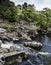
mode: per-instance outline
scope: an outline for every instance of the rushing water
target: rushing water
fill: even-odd
[[[41,35],[36,38],[35,40],[42,43],[43,44],[43,47],[42,47],[41,51],[35,51],[35,53],[33,53],[30,51],[29,48],[24,47],[24,45],[22,44],[23,43],[23,40],[20,40],[20,41],[16,42],[17,44],[16,45],[21,46],[19,48],[21,47],[23,49],[24,48],[24,50],[26,50],[31,53],[31,55],[29,59],[21,63],[21,64],[18,65],[51,65],[51,37],[49,37],[45,35]],[[14,64],[14,65],[17,65],[17,64]],[[21,42],[22,42],[22,43]],[[34,51],[33,52],[34,52]]]
[[[41,36],[38,36],[36,39],[36,41],[38,41],[42,43],[43,45],[43,47],[41,51],[36,52],[36,54],[30,57],[31,58],[21,64],[22,65],[51,65],[51,37],[49,37],[45,35]],[[39,53],[41,54],[38,54]]]

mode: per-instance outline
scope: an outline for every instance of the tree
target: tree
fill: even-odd
[[[22,5],[24,7],[22,8],[27,8],[27,6],[28,6],[26,2]]]
[[[27,6],[27,8],[23,8],[22,12],[23,16],[22,15],[23,18],[22,19],[26,20],[24,21],[33,22],[34,20],[34,15],[35,9],[31,6]],[[27,3],[27,5],[28,5],[28,4]]]
[[[42,14],[43,13],[46,17],[46,29],[48,29],[51,23],[51,9],[47,8],[43,8]]]
[[[46,29],[46,16],[44,14],[41,13],[37,14],[36,22],[37,21],[36,23],[35,21],[36,25],[38,25],[40,28],[45,29]]]
[[[2,17],[4,19],[8,19],[10,21],[17,21],[18,18],[17,13],[17,8],[14,3],[8,0],[3,0],[1,1],[0,2],[1,2],[0,5],[0,17]]]

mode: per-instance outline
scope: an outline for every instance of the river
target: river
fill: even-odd
[[[37,41],[41,43],[42,43],[43,46],[41,50],[39,51],[35,51],[35,54],[33,49],[33,54],[31,51],[30,53],[32,54],[29,58],[28,60],[24,61],[20,64],[17,65],[51,65],[51,37],[49,37],[46,35],[40,35],[36,37],[37,38],[32,41]],[[20,41],[16,42],[15,42],[17,46],[18,44],[18,47],[21,46],[19,47],[24,48],[25,51],[25,49],[28,50],[29,53],[29,51],[27,47],[24,47],[23,42],[24,44],[23,40],[18,40]],[[16,65],[18,64],[14,64],[12,65]]]
[[[26,61],[19,65],[51,65],[51,37],[49,37],[45,35],[41,35],[37,37],[36,40],[37,41],[41,42],[43,45],[43,47],[40,52],[39,50],[36,54],[37,55],[32,56]],[[40,53],[39,55],[37,54]]]

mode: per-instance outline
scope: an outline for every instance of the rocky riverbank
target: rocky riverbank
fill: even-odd
[[[44,35],[45,34],[49,36],[50,36],[51,32],[51,30],[50,29],[46,30],[38,29],[39,28],[35,26],[34,23],[29,23],[25,21],[15,22],[11,23],[13,22],[9,22],[6,20],[2,21],[1,19],[0,24],[0,38],[3,38],[5,40],[6,38],[9,42],[11,40],[15,41],[21,39],[32,40],[30,39],[34,40],[34,38],[36,38],[39,34],[43,34]]]
[[[5,39],[10,40],[10,39],[13,40],[24,39],[31,40],[31,37],[35,37],[38,33],[37,31],[37,27],[32,23],[30,23],[23,21],[18,22],[20,23],[16,22],[12,23],[7,22],[3,21],[5,22],[0,22],[0,37],[4,37],[2,38]],[[9,38],[9,39],[8,39],[8,38]]]
[[[18,64],[18,63],[22,63],[23,61],[28,59],[28,57],[31,57],[29,56],[30,55],[32,54],[35,53],[35,46],[37,49],[36,50],[38,50],[39,49],[39,46],[42,47],[41,43],[39,45],[37,41],[36,43],[35,42],[33,43],[31,37],[35,37],[39,33],[37,32],[37,27],[34,24],[31,23],[28,23],[24,21],[21,21],[19,23],[17,22],[17,23],[15,22],[13,23],[8,22],[8,21],[6,22],[6,21],[0,22],[0,64],[3,65],[5,64],[5,65],[16,63]],[[22,43],[21,42],[18,44],[19,41],[22,40],[23,43]],[[20,46],[22,44],[22,46]],[[12,61],[11,58],[12,58]],[[16,42],[16,44],[15,43]],[[30,44],[30,46],[29,45]],[[22,47],[22,46],[24,46]],[[26,47],[26,46],[28,46]],[[13,59],[13,58],[15,58]],[[31,43],[30,42],[31,42]],[[26,44],[25,44],[26,43]],[[28,43],[28,44],[27,43]],[[35,44],[34,44],[35,43]],[[41,48],[40,48],[41,49]],[[15,59],[15,60],[14,60]]]
[[[32,43],[28,42],[21,44],[22,43],[18,44],[14,44],[12,40],[12,43],[7,41],[4,41],[8,43],[3,43],[0,39],[0,64],[2,65],[6,65],[10,64],[8,65],[12,64],[17,63],[18,65],[22,63],[24,61],[29,59],[32,55],[36,55],[35,52],[35,47],[38,52],[38,48],[40,50],[42,48],[42,44],[37,42],[36,43],[34,42],[35,43],[31,42]],[[21,45],[22,45],[22,46],[21,47]]]
[[[18,65],[27,60],[32,56],[33,56],[37,57],[35,56],[40,57],[38,56],[42,54],[38,52],[41,51],[41,50],[43,47],[42,43],[41,43],[37,41],[33,41],[35,38],[36,40],[36,38],[41,32],[39,34],[38,28],[32,23],[30,23],[23,21],[18,22],[20,23],[16,22],[11,23],[7,21],[8,22],[4,21],[2,22],[0,22],[0,64],[2,65],[6,64],[4,65],[16,64],[14,63],[18,64]]]
[[[20,47],[19,45],[18,46],[14,44],[11,44],[10,42],[12,41],[12,43],[16,41],[19,41],[21,39],[21,40],[31,40],[30,35],[29,33],[31,30],[36,31],[36,29],[34,29],[34,27],[31,26],[31,24],[30,25],[24,21],[19,23],[9,23],[8,21],[6,22],[6,21],[0,21],[0,64],[3,65],[5,64],[5,65],[8,65],[9,64],[17,63],[17,64],[23,62],[23,60],[27,59],[28,58],[28,54],[26,53],[28,51],[23,49],[22,47]],[[36,33],[32,32],[34,34],[34,37]],[[9,43],[6,43],[9,42]],[[13,58],[11,59],[11,58]],[[35,27],[36,28],[36,27]],[[15,60],[14,60],[15,59]]]

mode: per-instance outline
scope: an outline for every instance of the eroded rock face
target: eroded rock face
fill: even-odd
[[[38,42],[26,42],[23,44],[27,47],[30,47],[36,50],[41,50],[42,46],[42,44]]]

